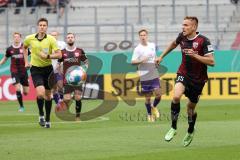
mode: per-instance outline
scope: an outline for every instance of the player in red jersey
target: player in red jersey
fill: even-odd
[[[2,65],[6,62],[9,57],[11,57],[11,61],[10,70],[13,84],[16,90],[16,93],[19,105],[19,111],[22,112],[24,111],[24,107],[22,97],[21,88],[21,84],[23,87],[23,91],[24,95],[27,95],[29,91],[28,75],[25,65],[23,53],[23,45],[21,42],[21,34],[17,32],[16,31],[13,35],[13,44],[9,47],[7,49],[5,55],[0,62],[0,65]]]
[[[88,67],[88,60],[83,49],[76,47],[74,43],[75,43],[75,35],[72,33],[68,33],[66,37],[66,39],[67,45],[65,49],[61,50],[62,54],[62,59],[58,59],[60,60],[58,61],[63,63],[63,77],[65,77],[68,67],[69,68],[72,66],[81,66],[86,69],[84,70],[86,71]],[[76,102],[76,120],[78,121],[80,120],[80,116],[82,105],[81,99],[82,91],[82,86],[74,86],[68,85],[65,78],[64,78],[63,82],[64,101],[69,107],[71,98],[71,93],[74,92],[74,98]]]
[[[202,91],[204,85],[208,78],[207,73],[207,66],[214,66],[215,62],[213,52],[214,54],[213,48],[209,40],[209,39],[197,32],[198,22],[197,17],[185,17],[183,21],[182,27],[182,31],[174,41],[167,47],[156,61],[157,63],[161,62],[166,55],[175,48],[180,45],[182,53],[182,62],[177,72],[176,83],[174,87],[174,93],[171,105],[171,113],[172,123],[171,128],[165,136],[165,140],[170,142],[176,133],[178,116],[180,111],[180,100],[183,94],[188,98],[187,108],[188,120],[189,127],[186,135],[183,140],[183,145],[188,146],[191,142],[193,138],[194,132],[194,128],[197,116],[195,109]]]

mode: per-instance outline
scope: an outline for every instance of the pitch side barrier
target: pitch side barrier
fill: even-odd
[[[86,90],[84,94],[84,98],[105,99],[123,99],[125,100],[139,98],[144,98],[140,93],[139,80],[136,71],[136,66],[131,65],[131,60],[132,52],[113,52],[97,52],[87,54],[90,63],[90,67],[88,70],[88,79],[85,86]],[[240,55],[239,51],[230,51],[215,51],[214,55],[216,60],[216,65],[213,67],[208,67],[209,79],[204,88],[201,99],[240,99]],[[166,56],[158,69],[160,73],[160,77],[163,95],[163,99],[171,99],[172,95],[172,90],[176,76],[175,72],[176,72],[181,62],[181,53],[177,51]],[[11,78],[9,69],[10,61],[9,59],[7,63],[0,67],[0,100],[16,100],[14,88],[11,84]],[[35,90],[32,84],[31,78],[29,78],[30,84],[30,94],[23,99],[28,100],[35,100]],[[4,54],[0,54],[1,59]]]

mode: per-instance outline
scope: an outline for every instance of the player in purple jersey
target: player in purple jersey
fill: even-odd
[[[191,142],[193,138],[194,132],[194,128],[197,116],[195,109],[202,91],[204,85],[208,78],[207,73],[207,66],[214,66],[215,62],[213,52],[214,54],[213,48],[209,40],[209,39],[197,32],[198,22],[197,17],[185,17],[182,24],[182,31],[174,41],[167,47],[156,61],[158,63],[162,61],[164,57],[179,45],[180,45],[182,53],[182,62],[177,72],[176,83],[174,87],[174,93],[171,105],[171,113],[172,123],[171,128],[165,136],[165,140],[170,142],[176,133],[178,116],[180,111],[180,101],[183,94],[188,98],[187,108],[188,120],[189,127],[186,135],[183,140],[183,146],[188,146]]]
[[[63,77],[58,68],[56,67],[61,67],[58,64],[58,60],[56,59],[52,59],[52,64],[53,68],[54,78],[55,85],[54,85],[52,90],[53,94],[53,98],[56,104],[57,104],[63,100],[62,85],[63,87]],[[58,40],[59,32],[55,31],[52,31],[50,34],[57,40],[57,44],[61,51],[62,50],[65,48],[66,44],[64,41],[62,41]]]
[[[157,117],[158,119],[160,115],[157,106],[159,103],[161,99],[161,94],[159,78],[159,74],[155,63],[156,53],[156,48],[155,44],[148,41],[148,32],[146,29],[142,29],[138,32],[139,34],[140,43],[138,44],[134,50],[131,63],[138,66],[138,71],[140,79],[141,85],[141,92],[144,94],[145,98],[145,104],[147,111],[147,116],[148,122],[154,122]],[[152,104],[151,101],[151,97],[153,93],[155,94],[155,98]]]
[[[72,66],[81,66],[86,69],[84,70],[86,71],[88,67],[88,60],[84,51],[84,50],[75,46],[75,35],[72,33],[68,33],[66,38],[67,46],[61,51],[62,53],[62,59],[59,59],[58,61],[63,63],[63,73],[64,77],[63,82],[64,104],[65,102],[68,106],[70,105],[71,97],[71,93],[74,92],[74,99],[76,102],[76,107],[75,105],[76,113],[76,121],[78,121],[80,120],[80,116],[82,105],[81,99],[82,93],[82,86],[72,86],[68,84],[65,78],[65,75],[69,67],[70,68]],[[58,104],[61,105],[62,105],[62,103]]]
[[[23,51],[23,46],[21,42],[21,34],[17,32],[16,31],[13,35],[13,44],[9,47],[7,48],[5,56],[4,56],[0,62],[0,65],[2,65],[6,62],[9,57],[11,57],[11,63],[10,68],[12,79],[13,84],[16,90],[16,94],[18,101],[20,108],[19,106],[19,111],[22,112],[24,111],[24,107],[22,98],[21,87],[22,84],[23,88],[23,94],[26,95],[27,95],[29,91],[28,74],[26,69],[25,66]]]

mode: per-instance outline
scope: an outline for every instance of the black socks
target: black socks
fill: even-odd
[[[171,114],[172,124],[172,128],[177,129],[177,122],[180,110],[180,103],[174,104],[172,101],[171,106]]]

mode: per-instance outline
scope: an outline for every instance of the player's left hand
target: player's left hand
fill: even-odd
[[[185,55],[187,55],[191,57],[195,57],[197,55],[193,49],[184,49]]]
[[[39,53],[39,56],[44,59],[47,59],[47,55],[49,54],[47,54],[42,51]]]
[[[150,57],[144,56],[140,58],[142,59],[140,60],[142,64],[143,63],[147,63],[147,62],[149,58]]]

